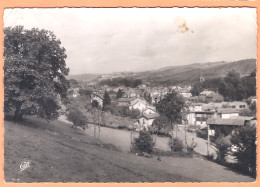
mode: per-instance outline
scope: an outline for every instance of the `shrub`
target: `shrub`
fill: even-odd
[[[228,137],[221,136],[217,138],[215,142],[216,148],[218,149],[217,153],[217,157],[218,161],[222,162],[226,162],[225,158],[228,154],[230,150],[231,146],[231,143]]]
[[[81,129],[84,129],[89,126],[88,125],[87,123],[88,123],[87,117],[78,109],[72,109],[70,110],[69,110],[66,116],[67,116],[67,119],[73,123],[73,124],[72,128],[73,127],[79,126],[83,128]]]
[[[139,137],[134,139],[134,142],[132,144],[132,149],[131,151],[135,153],[140,153],[144,152],[149,154],[153,151],[154,143],[152,137],[148,131],[140,131],[139,133]]]
[[[238,165],[245,171],[255,177],[256,175],[256,127],[254,126],[244,126],[239,128],[238,128],[232,136],[231,139],[232,144],[237,148],[233,155],[235,156],[238,162]]]
[[[170,139],[168,143],[168,144],[170,148],[173,152],[182,152],[182,151],[184,147],[183,141],[181,140],[177,137],[176,138]]]
[[[207,135],[208,137],[207,132],[208,131],[197,130],[196,132],[196,136],[200,138],[207,139]]]

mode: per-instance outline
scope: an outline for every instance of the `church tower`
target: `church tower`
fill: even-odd
[[[201,82],[201,83],[205,81],[205,79],[202,74],[202,69],[200,69],[200,71],[199,82]]]

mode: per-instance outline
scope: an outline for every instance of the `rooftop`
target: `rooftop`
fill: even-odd
[[[234,118],[222,119],[224,118],[210,118],[207,120],[207,124],[210,125],[224,125],[239,126],[243,126],[245,124],[245,120],[244,119]]]

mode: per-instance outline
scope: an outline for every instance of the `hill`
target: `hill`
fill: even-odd
[[[79,75],[69,75],[68,74],[67,79],[74,79],[78,81],[90,82],[94,80],[99,76],[101,75],[97,74],[81,74]]]
[[[121,152],[111,145],[105,144],[100,145],[94,137],[86,134],[79,129],[71,128],[69,124],[58,121],[53,121],[49,123],[44,120],[38,119],[34,117],[28,117],[22,122],[15,122],[6,117],[4,124],[4,168],[5,182],[12,182],[16,183],[27,182],[197,182],[202,181],[207,182],[253,182],[255,179],[236,173],[221,165],[205,160],[189,158],[173,157],[162,157],[161,162],[154,158],[147,158]],[[22,171],[20,169],[20,164],[24,162],[29,162],[29,167]]]
[[[202,63],[198,63],[187,65],[181,66],[177,66],[165,67],[157,70],[142,72],[137,73],[136,79],[138,78],[153,84],[190,84],[196,82],[201,72],[205,79],[210,79],[218,77],[224,77],[227,73],[229,71],[233,69],[237,71],[242,76],[249,75],[252,71],[256,69],[256,59],[249,59],[245,60],[231,62],[224,62]]]

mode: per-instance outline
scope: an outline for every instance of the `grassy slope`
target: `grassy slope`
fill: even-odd
[[[142,79],[144,80],[162,82],[169,80],[176,83],[178,82],[181,83],[191,83],[196,82],[200,74],[200,69],[202,69],[204,78],[206,79],[210,79],[218,77],[225,77],[228,72],[229,71],[233,69],[240,73],[241,77],[247,75],[256,69],[256,60],[254,59],[246,59],[248,60],[243,60],[229,63],[223,62],[207,63],[186,65],[184,66],[167,67],[157,70],[149,72],[139,73],[138,72],[137,77]]]
[[[97,141],[92,137],[85,134],[80,129],[71,129],[69,125],[63,122],[55,121],[48,123],[44,121],[30,117],[21,123],[15,123],[11,121],[5,121],[5,141],[4,145],[5,153],[5,162],[4,169],[6,182],[146,182],[162,182],[166,181],[175,182],[181,181],[185,182],[204,181],[254,181],[251,178],[237,174],[228,170],[224,167],[208,161],[188,158],[162,158],[161,162],[157,161],[156,158],[146,158],[120,152],[113,150],[113,146],[104,146],[108,148],[103,148],[97,145]],[[23,161],[30,161],[30,167],[21,172],[19,167]]]

